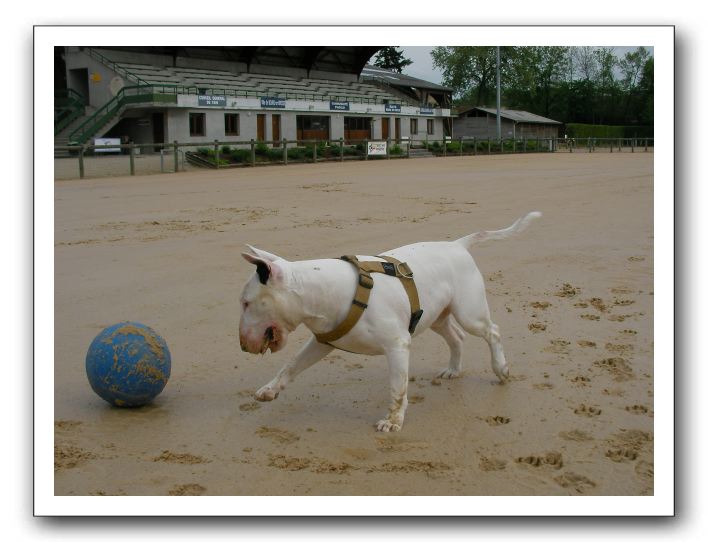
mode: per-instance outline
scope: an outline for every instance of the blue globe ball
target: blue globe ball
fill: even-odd
[[[91,343],[86,356],[86,370],[89,382],[93,390],[102,398],[111,404],[121,407],[133,407],[143,405],[153,400],[164,388],[170,376],[171,368],[171,356],[165,340],[148,326],[134,322],[124,322],[107,327]]]

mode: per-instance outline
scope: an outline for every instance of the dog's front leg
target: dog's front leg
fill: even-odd
[[[301,372],[320,360],[333,350],[332,346],[318,342],[313,335],[297,354],[294,359],[284,365],[272,380],[256,392],[255,398],[260,401],[270,401],[276,398],[281,390]]]
[[[409,358],[410,354],[408,345],[396,349],[386,352],[389,370],[391,401],[387,417],[381,420],[377,424],[377,431],[387,432],[392,431],[401,431],[408,402],[407,397]]]

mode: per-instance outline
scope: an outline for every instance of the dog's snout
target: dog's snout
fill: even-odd
[[[264,335],[267,340],[272,341],[274,338],[274,330],[272,326],[267,328]]]

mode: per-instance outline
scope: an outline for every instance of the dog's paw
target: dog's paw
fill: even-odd
[[[255,399],[259,401],[272,401],[278,397],[279,391],[275,390],[268,385],[266,385],[258,390],[255,394]]]
[[[494,371],[497,376],[502,384],[503,384],[509,381],[510,377],[510,373],[509,368],[508,366],[504,366],[503,368],[494,368]]]
[[[452,379],[459,378],[461,374],[459,370],[455,370],[448,368],[444,370],[437,374],[437,378],[446,379]]]
[[[377,431],[382,432],[397,432],[401,430],[401,425],[393,422],[388,419],[383,419],[377,422],[376,428],[377,426]]]

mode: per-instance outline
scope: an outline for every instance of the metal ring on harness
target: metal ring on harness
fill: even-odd
[[[408,267],[406,263],[402,262],[396,265],[396,267],[399,274],[403,277],[408,279],[412,279],[413,278],[413,274],[409,267]],[[408,270],[410,274],[407,274],[403,271],[401,270],[401,266],[405,266]]]

